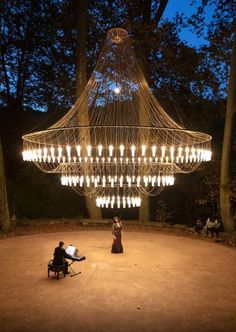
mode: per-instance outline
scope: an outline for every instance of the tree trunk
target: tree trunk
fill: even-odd
[[[222,220],[224,227],[225,231],[229,232],[233,231],[235,226],[233,219],[233,214],[230,189],[231,179],[230,165],[231,159],[231,151],[233,135],[233,129],[236,110],[236,27],[235,29],[234,43],[233,48],[231,62],[230,72],[229,89],[227,101],[225,123],[223,144],[222,155],[221,169],[220,190],[220,207]]]
[[[3,152],[2,148],[1,139],[0,140],[0,215],[2,227],[2,230],[6,232],[9,232],[10,228],[10,219],[8,201],[7,192],[6,181],[4,165]]]
[[[76,99],[78,99],[85,87],[87,82],[86,67],[86,50],[87,28],[87,18],[88,4],[88,0],[77,0],[77,34],[76,57]],[[96,205],[95,199],[93,198],[86,197],[86,204],[87,208],[90,218],[95,219],[101,219],[102,217],[101,210]],[[81,130],[81,137],[83,137],[85,145],[89,145],[90,141],[90,138],[87,131],[85,136]],[[89,117],[88,110],[84,109],[85,113],[86,111],[85,118],[89,124]]]
[[[153,18],[151,16],[151,0],[143,1],[143,23],[144,33],[141,37],[139,41],[141,46],[140,48],[141,68],[147,82],[150,86],[150,73],[148,59],[149,51],[149,47],[147,41],[146,42],[147,36],[147,31],[152,28],[158,24],[163,14],[169,0],[161,0],[158,8]],[[149,208],[150,210],[149,201],[149,197],[143,194],[141,195],[142,203],[139,209],[139,222],[144,223],[149,221]],[[127,1],[128,11],[128,20],[131,25],[134,20],[134,9],[137,4],[133,1]],[[140,101],[139,113],[139,117],[140,125],[145,126],[149,126],[148,119],[142,111],[142,104]],[[140,143],[145,144],[141,135],[140,136]]]

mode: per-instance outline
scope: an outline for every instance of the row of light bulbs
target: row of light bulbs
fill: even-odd
[[[135,146],[131,146],[131,157],[125,157],[124,151],[124,147],[122,144],[122,150],[120,146],[120,157],[114,156],[113,150],[114,150],[113,146],[109,147],[109,157],[102,157],[102,150],[98,150],[98,154],[96,157],[92,156],[92,146],[87,146],[87,156],[81,156],[81,147],[77,145],[77,155],[71,152],[71,147],[67,146],[67,151],[65,156],[61,147],[57,147],[58,153],[55,153],[55,148],[53,147],[49,148],[29,149],[23,151],[23,160],[26,161],[40,162],[57,163],[73,163],[71,162],[90,163],[127,163],[131,162],[135,163],[145,162],[143,163],[152,162],[170,163],[177,162],[175,163],[210,161],[212,154],[210,150],[191,147],[191,149],[187,147],[185,148],[180,147],[176,148],[172,147],[168,150],[165,146],[161,147],[161,155],[157,156],[157,147],[152,145],[152,155],[149,157],[146,156],[146,148],[142,151],[141,156],[134,152],[137,150]],[[101,145],[99,149],[103,149]],[[174,152],[177,150],[177,154]]]
[[[96,204],[98,207],[105,208],[103,207],[108,208],[108,207],[115,208],[113,207],[117,206],[117,208],[124,207],[122,208],[140,207],[141,205],[141,199],[139,196],[135,197],[125,196],[119,197],[121,196],[102,196],[96,198]]]
[[[90,176],[62,175],[61,178],[61,184],[65,186],[75,186],[79,185],[81,187],[85,185],[88,187],[92,186],[96,188],[96,187],[100,186],[104,188],[108,186],[112,188],[117,187],[121,187],[125,186],[132,187],[133,184],[138,187],[143,186],[147,187],[148,185],[155,186],[167,186],[174,185],[174,175],[162,175],[146,176],[148,175],[140,176],[106,176]]]

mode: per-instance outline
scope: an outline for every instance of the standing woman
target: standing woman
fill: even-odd
[[[121,242],[122,232],[122,225],[121,221],[118,217],[114,217],[113,220],[112,229],[113,241],[112,248],[111,252],[114,253],[123,253],[123,247]]]

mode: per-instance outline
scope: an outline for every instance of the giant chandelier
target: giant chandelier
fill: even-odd
[[[96,197],[96,204],[100,207],[140,207],[142,195],[157,195],[163,188],[174,184],[174,174],[179,173],[188,173],[194,171],[202,161],[209,161],[211,157],[210,145],[211,137],[205,133],[188,130],[176,123],[164,110],[152,93],[139,66],[126,30],[117,28],[109,31],[95,68],[83,92],[69,112],[57,122],[46,130],[31,133],[23,136],[23,160],[33,162],[41,170],[48,173],[56,173],[61,175],[61,185],[73,187],[79,194],[92,196]]]

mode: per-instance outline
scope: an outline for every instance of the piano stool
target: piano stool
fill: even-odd
[[[62,272],[63,272],[65,278],[66,272],[65,266],[64,264],[59,266],[54,265],[52,260],[51,259],[48,263],[48,279],[50,276],[50,271],[54,272],[54,275],[56,275],[58,281],[59,279],[59,273]]]

